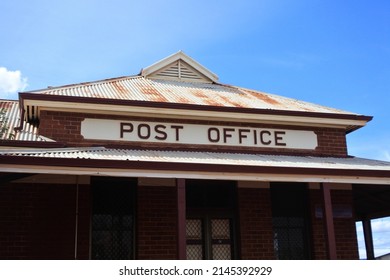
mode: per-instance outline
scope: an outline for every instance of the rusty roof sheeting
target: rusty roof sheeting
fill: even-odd
[[[207,152],[173,151],[153,150],[139,150],[113,149],[102,147],[84,147],[78,148],[73,148],[26,149],[4,150],[0,150],[0,156],[27,156],[45,158],[100,160],[126,161],[182,163],[227,165],[240,166],[263,166],[272,167],[293,168],[298,166],[301,168],[310,168],[350,170],[373,170],[390,171],[390,162],[353,157],[344,158],[328,157],[298,156],[276,155],[250,154]]]
[[[196,83],[151,79],[140,76],[129,76],[93,82],[69,85],[60,87],[52,87],[45,89],[27,92],[37,94],[61,96],[96,98],[119,100],[123,100],[172,103],[211,106],[258,109],[281,110],[290,111],[339,114],[356,114],[349,112],[340,110],[281,96],[224,84]]]
[[[5,124],[6,130],[0,139],[1,140],[9,140],[32,141],[54,141],[50,139],[39,135],[38,134],[38,128],[30,123],[23,121],[23,130],[15,130],[15,128],[20,126],[20,119],[21,121],[19,106],[19,102],[12,100],[0,100],[0,110],[5,112],[4,118],[5,120]]]

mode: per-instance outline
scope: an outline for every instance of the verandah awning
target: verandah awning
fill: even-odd
[[[0,150],[0,172],[17,173],[30,173],[115,176],[140,177],[185,178],[265,181],[331,182],[343,183],[374,184],[390,184],[390,163],[381,161],[354,157],[339,158],[331,157],[295,156],[234,153],[205,152],[162,150],[154,150],[116,149],[101,147],[78,147],[73,148],[19,149],[6,149]]]

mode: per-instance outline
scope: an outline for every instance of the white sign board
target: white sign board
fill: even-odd
[[[244,147],[281,148],[292,149],[309,149],[314,150],[317,146],[317,135],[312,131],[274,129],[242,126],[227,126],[200,124],[170,123],[162,122],[137,121],[97,119],[86,119],[81,122],[81,135],[86,139],[140,142],[145,142],[173,144],[208,145],[212,145]]]

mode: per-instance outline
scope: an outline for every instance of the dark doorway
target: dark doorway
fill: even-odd
[[[113,260],[130,259],[134,259],[134,212],[135,196],[134,194],[137,182],[135,179],[120,178],[94,177],[92,181],[93,209],[92,210],[92,242],[91,259],[109,259]]]
[[[273,224],[275,257],[278,259],[293,259],[295,260],[310,259],[309,240],[309,236],[308,232],[309,226],[308,211],[307,188],[306,184],[302,183],[271,183],[272,218]]]
[[[219,259],[223,260],[236,258],[235,226],[236,196],[236,183],[232,181],[210,180],[188,180],[186,188],[187,214],[186,232],[187,240],[187,259]]]

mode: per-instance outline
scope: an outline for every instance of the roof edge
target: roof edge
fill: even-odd
[[[177,103],[157,102],[133,100],[104,99],[104,104],[111,105],[121,105],[139,107],[173,109],[181,109],[199,111],[212,111],[232,113],[239,113],[258,114],[290,116],[322,118],[327,119],[335,119],[354,120],[367,122],[371,121],[374,117],[365,115],[353,114],[319,112],[295,111],[270,109],[245,108],[229,107],[191,104]],[[57,103],[68,103],[66,102],[75,103],[73,102],[79,103],[78,109],[82,108],[83,104],[102,104],[103,99],[89,97],[69,96],[63,96],[40,94],[27,92],[20,93],[20,100],[28,100],[47,101]]]
[[[41,141],[21,140],[4,140],[0,139],[0,147],[10,147],[6,149],[8,149],[17,148],[15,149],[28,148],[62,148],[66,147],[65,143],[59,142],[45,141]]]
[[[171,162],[145,161],[128,161],[104,159],[65,158],[51,157],[42,157],[31,155],[5,155],[0,158],[0,165],[5,164],[10,167],[13,165],[43,167],[48,166],[53,167],[77,169],[80,168],[92,168],[97,169],[101,168],[110,169],[123,169],[128,171],[135,170],[170,171],[195,172],[201,172],[218,173],[225,172],[235,174],[256,174],[257,177],[263,174],[276,174],[310,176],[331,177],[335,176],[357,180],[362,180],[365,178],[375,178],[382,179],[386,182],[390,180],[390,170],[379,169],[375,170],[369,169],[334,169],[315,167],[302,167],[270,166],[255,166],[251,165],[245,166],[240,166],[238,170],[236,165],[207,163]]]

